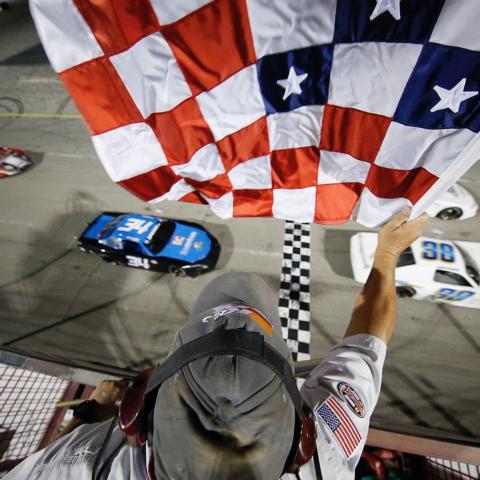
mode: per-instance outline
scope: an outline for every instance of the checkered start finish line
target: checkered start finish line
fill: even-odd
[[[480,37],[478,33],[479,0],[279,0],[189,0],[71,1],[31,0],[31,10],[41,39],[51,63],[75,101],[89,127],[97,153],[111,179],[145,201],[176,200],[208,204],[222,219],[234,216],[272,216],[301,222],[340,223],[352,218],[368,227],[382,224],[404,205],[415,205],[413,215],[418,215],[453,183],[480,157]]]
[[[279,294],[279,312],[282,328],[282,335],[292,352],[293,360],[308,360],[310,356],[310,224],[302,224],[286,221],[285,228],[282,267]]]

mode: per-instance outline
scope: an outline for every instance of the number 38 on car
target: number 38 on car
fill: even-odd
[[[400,255],[396,270],[397,295],[401,297],[410,297],[420,300],[445,303],[472,308],[480,308],[480,280],[479,276],[480,254],[480,243],[472,242],[443,240],[424,237],[420,237]],[[351,262],[355,280],[364,283],[367,278],[372,265],[378,237],[376,233],[364,232],[355,235],[351,238],[350,249]]]

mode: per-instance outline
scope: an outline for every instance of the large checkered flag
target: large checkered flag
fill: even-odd
[[[416,216],[455,182],[480,157],[480,37],[478,31],[480,0],[278,0],[128,0],[105,1],[71,0],[31,0],[32,14],[51,63],[75,101],[89,127],[97,153],[111,179],[146,201],[177,200],[208,204],[220,216],[271,216],[302,222],[337,223],[353,218],[368,227],[380,224],[406,204],[413,205]]]

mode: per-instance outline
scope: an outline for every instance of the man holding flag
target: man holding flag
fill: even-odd
[[[73,478],[81,480],[100,479],[215,480],[274,480],[292,474],[301,479],[322,479],[352,480],[367,437],[370,418],[379,396],[387,343],[393,334],[396,318],[395,268],[399,255],[421,234],[428,216],[424,214],[409,222],[410,209],[404,209],[379,231],[379,240],[371,273],[356,302],[344,339],[324,356],[324,360],[309,374],[300,391],[292,390],[292,355],[281,337],[281,328],[274,296],[260,278],[248,274],[228,273],[212,281],[200,295],[185,326],[177,333],[170,356],[162,366],[146,373],[148,388],[137,381],[132,382],[117,405],[118,410],[110,426],[100,414],[106,410],[100,395],[96,395],[98,402],[87,402],[76,412],[78,428],[43,450],[33,454],[6,476],[6,480],[34,478],[40,480]],[[195,352],[194,344],[207,339],[226,338],[229,342],[236,337],[248,336],[248,341],[260,338],[267,355],[258,354],[249,343],[233,342],[231,350],[208,342]],[[128,411],[133,402],[140,405],[132,416]]]
[[[371,273],[358,298],[345,337],[310,374],[298,393],[293,379],[291,354],[282,338],[275,298],[259,278],[243,274],[226,274],[211,282],[201,294],[186,324],[178,333],[167,362],[134,380],[119,401],[117,417],[110,423],[85,424],[25,461],[5,478],[118,478],[275,480],[293,473],[300,479],[352,479],[367,437],[369,422],[380,391],[383,364],[396,319],[395,270],[398,257],[421,233],[427,217],[420,214],[476,161],[480,136],[480,43],[471,33],[480,12],[478,1],[426,0],[420,3],[409,0],[324,0],[320,1],[212,0],[105,2],[30,0],[33,17],[51,63],[85,119],[99,157],[112,180],[145,201],[175,200],[207,204],[219,217],[252,216],[275,217],[299,222],[340,223],[351,219],[370,227],[383,224]],[[86,403],[77,413],[78,422],[100,419],[95,402]]]

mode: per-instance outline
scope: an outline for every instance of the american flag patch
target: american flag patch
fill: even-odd
[[[316,413],[320,416],[332,432],[334,436],[347,458],[351,458],[350,457],[361,441],[361,435],[348,415],[334,398],[331,396],[316,409]]]

